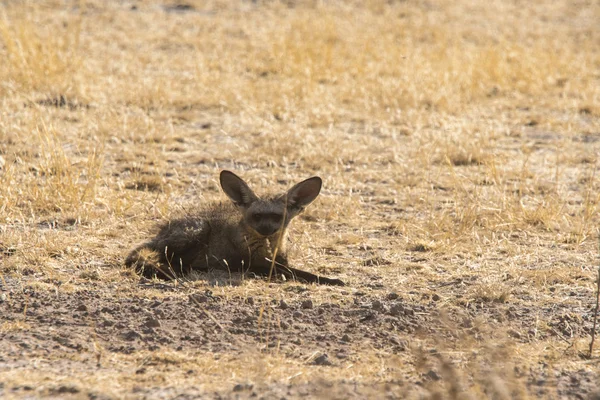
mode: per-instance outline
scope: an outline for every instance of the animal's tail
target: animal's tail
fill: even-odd
[[[173,279],[174,275],[167,269],[161,261],[160,254],[149,246],[147,243],[133,250],[125,260],[125,265],[129,267],[134,268],[137,273],[147,278],[151,278],[155,276],[162,279]]]

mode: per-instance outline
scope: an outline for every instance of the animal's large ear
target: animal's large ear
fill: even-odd
[[[322,186],[322,178],[314,176],[301,182],[292,187],[287,193],[288,206],[296,209],[301,210],[315,200],[319,194]]]
[[[258,198],[245,182],[242,179],[232,172],[224,170],[220,174],[220,183],[223,190],[228,197],[238,206],[243,207],[247,207]]]

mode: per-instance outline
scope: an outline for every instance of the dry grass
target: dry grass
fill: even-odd
[[[358,382],[378,394],[388,382],[406,381],[395,393],[450,398],[523,398],[544,396],[524,383],[525,370],[548,366],[548,371],[598,371],[598,363],[580,358],[589,334],[600,221],[600,179],[597,171],[600,148],[600,6],[594,2],[544,1],[370,2],[262,2],[188,1],[191,10],[174,12],[167,1],[49,1],[39,2],[5,2],[0,5],[0,152],[0,274],[32,290],[75,292],[98,286],[119,296],[153,296],[152,291],[137,291],[135,278],[120,266],[128,250],[151,234],[154,223],[196,203],[224,199],[216,180],[219,169],[233,169],[260,190],[280,190],[314,173],[326,181],[322,196],[294,226],[293,258],[295,266],[340,277],[349,284],[348,292],[398,293],[411,304],[436,304],[449,318],[430,334],[402,337],[412,344],[401,356],[373,348],[356,349],[361,356],[332,367],[307,366],[305,361],[248,345],[241,352],[214,359],[201,350],[111,356],[102,374],[71,376],[43,367],[30,381],[74,381],[120,398],[140,386],[200,385],[199,393],[223,390],[242,380],[266,389],[278,382],[302,384],[316,380]],[[246,280],[239,285],[216,288],[225,298],[252,297],[263,303],[289,295],[279,287]],[[471,322],[465,328],[461,318],[488,307],[517,310],[515,319]],[[352,300],[340,292],[311,286],[314,301],[344,304]],[[433,370],[443,376],[413,390],[407,381]],[[5,389],[22,384],[22,370],[13,373],[0,367]],[[571,307],[575,320],[560,333],[553,322]],[[151,365],[157,376],[128,376],[131,365]],[[0,325],[0,333],[30,329],[26,319]],[[209,371],[196,382],[179,374],[186,369]],[[192,289],[203,290],[211,282],[198,281]],[[381,283],[379,292],[367,283]],[[42,388],[39,395],[54,394]]]

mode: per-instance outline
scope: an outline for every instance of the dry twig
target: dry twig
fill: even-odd
[[[593,347],[595,339],[595,334],[596,330],[598,313],[600,304],[600,264],[599,262],[597,278],[596,299],[596,305],[594,311],[593,325],[591,334],[592,336],[590,344],[589,353],[589,357],[591,358],[593,354]],[[600,259],[600,235],[598,239],[599,247],[599,261]]]

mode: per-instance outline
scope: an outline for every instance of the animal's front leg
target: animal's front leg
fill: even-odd
[[[279,267],[278,271],[288,278],[294,279],[311,283],[324,284],[328,285],[341,286],[345,286],[344,282],[338,279],[327,278],[313,274],[309,272],[290,267]]]
[[[288,264],[287,257],[278,255],[274,264],[270,258],[256,257],[252,258],[244,272],[250,272],[258,276],[271,277],[275,278],[282,272],[281,269],[287,267]]]
[[[344,282],[338,279],[327,278],[316,275],[309,272],[290,267],[288,265],[287,259],[284,257],[278,257],[274,265],[272,265],[272,262],[266,259],[260,262],[256,262],[250,267],[249,271],[262,276],[275,276],[282,275],[289,280],[297,280],[302,282],[341,286],[345,286]]]

